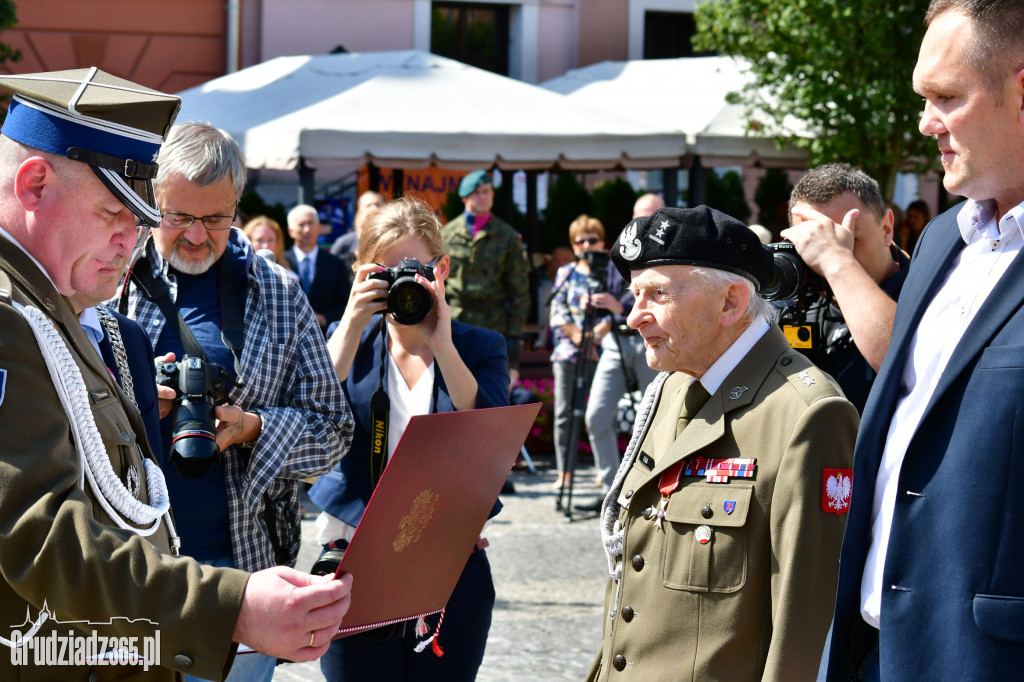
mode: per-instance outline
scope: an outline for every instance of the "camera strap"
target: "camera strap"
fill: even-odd
[[[174,331],[187,354],[200,357],[204,363],[208,362],[206,355],[178,310],[170,298],[170,289],[164,280],[153,275],[147,259],[146,263],[141,267],[132,268],[131,278],[139,288],[143,295],[157,306]]]
[[[241,388],[243,382],[240,359],[244,339],[238,269],[232,257],[221,257],[219,261],[219,281],[221,293],[221,334],[223,342],[232,355],[236,377],[235,384]],[[170,297],[170,288],[162,277],[154,276],[147,257],[142,267],[133,268],[130,276],[145,297],[157,306],[181,343],[186,354],[200,357],[206,363],[210,362],[188,325]]]
[[[371,423],[370,456],[370,472],[372,489],[375,489],[382,475],[388,461],[388,440],[390,409],[390,399],[385,389],[385,375],[387,364],[388,344],[386,319],[382,315],[380,334],[381,340],[380,363],[378,386],[370,400]],[[430,413],[436,413],[439,393],[439,370],[435,361]]]

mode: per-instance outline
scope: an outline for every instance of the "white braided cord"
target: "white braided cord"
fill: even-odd
[[[144,503],[131,494],[114,472],[91,411],[87,390],[79,368],[70,353],[63,339],[47,316],[38,309],[14,302],[13,306],[26,319],[33,331],[57,393],[67,415],[82,469],[78,483],[84,492],[86,479],[95,498],[117,526],[145,537],[154,533],[159,526],[161,517],[166,518],[172,542],[177,539],[169,512],[170,506],[166,483],[162,472],[156,464],[148,459],[143,459],[151,504]]]

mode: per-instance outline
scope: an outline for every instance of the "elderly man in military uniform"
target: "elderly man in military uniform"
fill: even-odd
[[[232,665],[238,642],[279,657],[308,661],[323,655],[348,606],[348,583],[328,582],[282,567],[256,573],[207,567],[175,554],[179,545],[170,514],[165,482],[153,458],[138,411],[120,389],[81,327],[67,296],[95,290],[101,278],[120,267],[160,217],[150,182],[156,171],[153,160],[179,108],[180,100],[92,69],[0,77],[0,84],[15,93],[0,135],[0,463],[0,673],[0,679],[110,680],[115,679],[175,679],[175,670],[221,680]],[[87,637],[91,635],[141,644],[142,639],[159,642],[157,668],[122,664],[130,651],[111,660],[62,656],[57,646],[41,657],[39,647],[50,637]]]
[[[444,247],[451,260],[451,272],[445,284],[447,300],[451,308],[452,318],[462,322],[492,330],[504,335],[507,341],[511,383],[517,382],[523,328],[530,308],[528,276],[529,272],[519,233],[504,221],[492,214],[494,191],[490,175],[483,169],[467,174],[460,183],[459,192],[466,210],[443,227]]]
[[[629,224],[611,249],[614,263],[637,298],[627,323],[643,335],[647,364],[661,372],[647,389],[629,448],[602,509],[602,533],[610,569],[602,647],[589,674],[589,680],[775,680],[791,682],[814,679],[830,619],[850,485],[850,466],[859,416],[833,381],[792,349],[773,322],[773,310],[756,292],[772,280],[773,256],[746,226],[725,214],[703,206],[691,209],[665,208]]]

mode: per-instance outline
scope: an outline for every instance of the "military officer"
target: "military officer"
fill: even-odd
[[[451,271],[446,283],[446,298],[451,308],[453,319],[501,333],[507,340],[511,383],[517,381],[523,327],[530,307],[529,296],[528,270],[519,233],[504,221],[491,213],[494,199],[494,191],[490,175],[483,169],[466,174],[460,184],[459,193],[467,210],[445,225],[442,232],[445,248],[451,260]]]
[[[283,567],[251,574],[239,570],[210,568],[171,553],[177,546],[163,478],[153,460],[139,413],[116,384],[77,319],[67,296],[93,290],[111,268],[121,268],[136,244],[161,219],[150,182],[156,170],[153,160],[178,110],[179,100],[93,69],[0,77],[0,84],[15,93],[0,135],[0,462],[0,674],[0,679],[172,679],[177,671],[221,680],[231,666],[238,642],[280,657],[311,661],[324,653],[348,605],[348,583],[331,584]],[[158,641],[156,668],[128,667],[107,660],[69,658],[52,646],[50,659],[31,643],[71,635]]]
[[[702,205],[691,209],[665,208],[629,224],[612,247],[612,261],[634,291],[636,302],[626,322],[643,336],[647,363],[661,372],[647,390],[629,448],[602,509],[602,533],[610,569],[602,645],[589,674],[589,680],[813,680],[829,624],[850,487],[850,466],[859,416],[834,382],[792,349],[773,322],[773,309],[756,292],[772,279],[773,257],[746,226],[726,215]]]

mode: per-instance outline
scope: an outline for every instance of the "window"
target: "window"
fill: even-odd
[[[710,52],[694,52],[691,39],[695,32],[695,23],[692,13],[653,11],[646,11],[644,15],[644,36],[643,59],[657,59],[711,55],[716,53]]]
[[[509,75],[509,7],[505,5],[436,2],[432,4],[431,23],[431,39],[430,52],[502,75]]]

